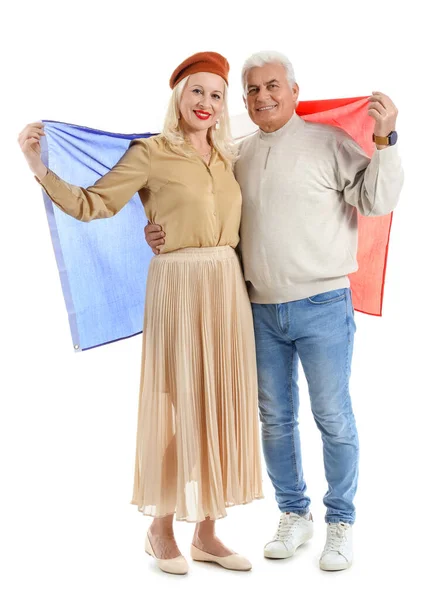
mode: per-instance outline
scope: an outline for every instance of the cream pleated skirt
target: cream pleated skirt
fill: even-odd
[[[147,282],[143,335],[143,346],[133,502],[143,514],[160,517],[175,513],[177,519],[196,523],[207,518],[216,519],[226,516],[226,508],[262,497],[257,396],[255,346],[251,309],[237,255],[231,247],[192,248],[159,255],[152,259]]]

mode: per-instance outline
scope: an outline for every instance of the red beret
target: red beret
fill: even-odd
[[[201,72],[207,72],[216,74],[220,76],[228,83],[229,63],[222,55],[214,52],[200,52],[191,56],[182,62],[174,71],[170,79],[170,87],[172,89],[183,79],[189,75]]]

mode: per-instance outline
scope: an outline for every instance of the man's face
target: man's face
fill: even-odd
[[[260,67],[254,67],[247,72],[246,96],[244,96],[244,101],[250,117],[254,123],[258,125],[264,132],[274,132],[286,124],[293,114],[298,100],[299,88],[295,83],[291,88],[287,78],[285,69],[280,63],[270,63]]]

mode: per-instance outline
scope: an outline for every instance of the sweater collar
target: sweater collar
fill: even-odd
[[[273,132],[268,133],[263,131],[259,128],[259,139],[266,143],[272,145],[276,143],[285,137],[285,136],[292,135],[305,123],[296,113],[293,113],[292,117],[279,129]]]

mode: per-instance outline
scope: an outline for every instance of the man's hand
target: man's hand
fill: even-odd
[[[165,242],[165,234],[162,230],[161,226],[149,222],[144,229],[146,241],[151,248],[154,254],[160,254],[160,248]]]
[[[380,92],[373,92],[369,100],[368,113],[375,121],[374,135],[384,137],[389,135],[391,131],[395,131],[398,111],[391,99],[386,95]]]

